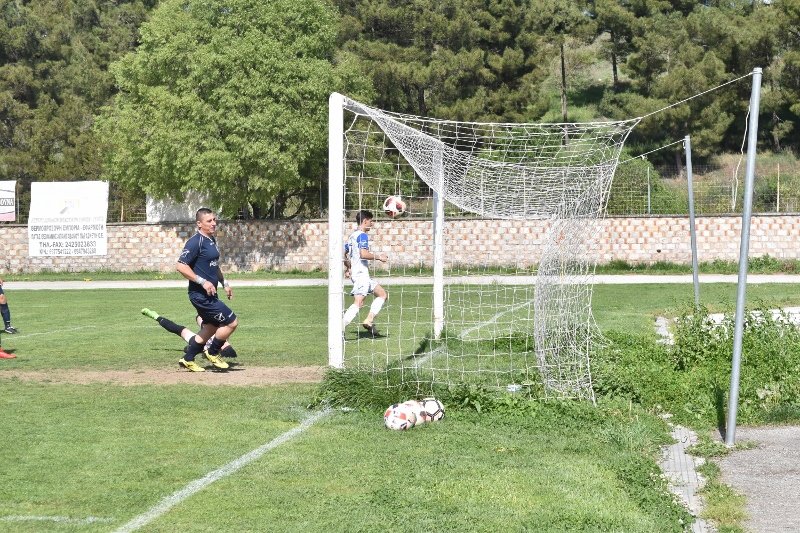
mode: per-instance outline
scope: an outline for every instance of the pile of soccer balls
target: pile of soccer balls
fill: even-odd
[[[444,416],[444,406],[440,401],[432,397],[428,397],[419,401],[415,400],[411,400],[389,406],[384,413],[384,422],[386,427],[393,430],[406,430],[427,422],[440,421]]]

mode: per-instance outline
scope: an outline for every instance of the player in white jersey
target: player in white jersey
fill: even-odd
[[[368,260],[376,260],[384,262],[388,259],[387,254],[375,253],[369,250],[369,240],[367,234],[373,225],[373,214],[366,210],[359,210],[355,218],[358,227],[349,237],[345,245],[344,254],[345,277],[349,277],[353,283],[351,294],[354,299],[353,304],[346,310],[343,320],[343,327],[345,327],[356,317],[368,294],[374,294],[374,299],[370,307],[370,312],[361,325],[374,336],[378,333],[373,321],[388,298],[388,293],[383,287],[370,277]]]

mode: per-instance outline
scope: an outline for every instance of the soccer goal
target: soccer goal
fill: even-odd
[[[593,398],[589,358],[594,345],[601,339],[591,313],[592,281],[596,256],[592,251],[622,145],[638,119],[613,122],[546,124],[478,123],[434,119],[387,112],[334,93],[330,98],[329,167],[329,364],[334,367],[365,370],[390,382],[416,383],[421,393],[435,384],[478,384],[512,390],[525,386],[546,397]],[[369,297],[358,319],[342,331],[342,313],[352,300],[342,264],[344,239],[355,229],[354,213],[363,208],[375,213],[375,224],[369,235],[370,249],[390,256],[386,263],[373,262],[370,273],[389,293],[388,301],[375,320],[379,335],[373,335],[359,326],[369,308]],[[384,213],[383,204],[388,196],[400,196],[407,207],[402,217]]]

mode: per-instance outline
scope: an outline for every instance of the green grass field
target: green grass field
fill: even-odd
[[[628,402],[604,401],[597,408],[584,403],[533,403],[520,410],[485,412],[449,405],[446,420],[404,432],[390,432],[383,427],[380,410],[336,411],[298,432],[319,397],[319,387],[309,384],[261,386],[66,384],[57,379],[29,381],[12,376],[13,372],[73,370],[176,371],[183,343],[138,312],[147,306],[178,322],[192,324],[193,313],[183,289],[148,289],[144,290],[6,291],[19,335],[2,335],[4,349],[17,353],[18,359],[0,361],[0,443],[0,530],[5,531],[565,531],[681,531],[689,517],[668,495],[655,463],[659,445],[669,441],[665,426],[654,416]],[[231,305],[242,321],[232,340],[240,356],[238,369],[277,366],[321,366],[327,364],[325,288],[239,288]],[[652,321],[657,314],[671,316],[693,296],[687,285],[596,286],[593,311],[601,329],[653,336]],[[800,306],[800,289],[785,284],[748,287],[751,300]],[[701,288],[704,302],[712,309],[731,309],[736,295],[732,285],[708,285]],[[383,318],[388,321],[404,312],[392,299]],[[147,518],[141,528],[122,528],[138,517]],[[220,468],[225,473],[213,482],[201,480]],[[245,455],[261,448],[261,455],[243,463]]]

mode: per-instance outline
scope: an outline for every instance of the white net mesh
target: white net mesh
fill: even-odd
[[[375,337],[358,327],[358,320],[344,332],[344,367],[366,369],[391,379],[418,383],[421,390],[431,383],[476,383],[500,387],[521,384],[545,396],[592,397],[589,355],[597,336],[591,312],[594,222],[602,214],[622,144],[638,120],[584,124],[518,124],[454,122],[390,113],[344,99],[344,203],[346,226],[344,238],[354,229],[353,214],[362,208],[376,213],[376,225],[370,233],[371,250],[389,253],[388,267],[375,261],[372,274],[390,293],[390,299],[375,321],[381,334]],[[407,214],[395,219],[384,215],[381,206],[388,195],[400,195],[407,204]],[[444,270],[443,292],[438,298],[433,280],[437,250]],[[349,285],[345,285],[344,307],[350,306]]]

